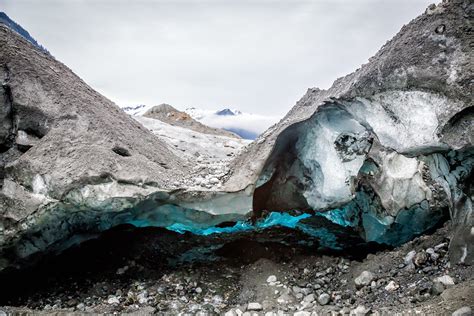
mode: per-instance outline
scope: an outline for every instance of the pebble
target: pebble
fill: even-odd
[[[109,298],[108,297],[107,303],[112,305],[119,304],[120,302],[118,298],[114,296]]]
[[[434,247],[435,252],[436,251],[438,251],[444,248],[447,248],[448,244],[449,243],[442,243],[437,245]]]
[[[443,275],[443,276],[435,278],[434,282],[439,282],[443,284],[445,286],[451,286],[455,284],[454,280],[448,275]]]
[[[309,303],[314,301],[315,300],[315,296],[314,294],[310,294],[306,296],[305,296],[303,300],[304,302]]]
[[[306,311],[300,311],[296,312],[292,315],[295,316],[310,316],[311,314],[310,312]]]
[[[432,295],[440,295],[445,289],[444,285],[440,282],[435,281],[432,286],[430,290]]]
[[[250,302],[252,303],[248,303],[247,310],[252,311],[261,311],[263,309],[261,304],[257,302]]]
[[[386,291],[391,292],[397,290],[399,287],[399,285],[395,283],[395,280],[394,282],[393,280],[389,282],[385,288]]]
[[[199,294],[202,293],[202,289],[199,287],[198,286],[195,290],[195,292]]]
[[[425,252],[419,252],[418,254],[417,252],[413,260],[415,265],[415,266],[419,267],[423,265],[427,262],[428,258],[428,254]]]
[[[438,259],[440,255],[438,253],[437,254],[433,248],[428,248],[427,250],[426,248],[426,253],[430,255],[431,260],[435,261],[438,260]]]
[[[266,281],[269,283],[273,283],[277,281],[277,277],[274,275],[270,275],[267,279]]]
[[[356,309],[351,310],[350,315],[360,316],[364,316],[368,314],[369,310],[362,305],[360,305],[355,308]]]
[[[415,258],[416,252],[417,251],[413,250],[409,252],[408,252],[404,259],[404,263],[407,265],[408,265],[412,263],[413,263],[413,259]]]
[[[330,295],[326,293],[321,293],[323,294],[319,295],[318,299],[318,303],[321,305],[327,305],[329,303],[330,299]]]
[[[453,311],[452,316],[472,316],[474,315],[471,308],[467,306],[465,306],[458,309],[454,312]]]
[[[369,285],[374,279],[375,278],[373,274],[369,271],[363,271],[358,277],[354,279],[354,281],[357,287],[361,287]]]
[[[143,304],[147,304],[148,302],[148,296],[147,298],[148,293],[145,291],[137,295],[138,302],[143,305]]]
[[[129,268],[128,266],[124,266],[124,267],[117,269],[116,274],[119,275],[123,275]]]

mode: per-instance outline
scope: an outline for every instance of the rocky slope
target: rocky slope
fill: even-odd
[[[0,166],[1,181],[0,204],[0,269],[32,263],[34,254],[61,249],[119,224],[167,227],[184,224],[192,230],[215,227],[229,221],[233,223],[250,215],[256,220],[265,215],[267,210],[289,211],[296,209],[308,212],[323,211],[329,221],[357,232],[365,240],[397,246],[443,222],[447,212],[452,220],[450,253],[452,262],[473,263],[472,167],[474,163],[473,136],[473,70],[471,22],[474,8],[468,1],[452,0],[428,8],[427,12],[408,24],[365,65],[353,73],[336,81],[329,90],[310,89],[285,118],[240,153],[235,160],[218,161],[208,155],[204,164],[186,154],[181,155],[172,144],[157,137],[87,85],[67,68],[7,28],[0,25],[0,61],[2,82],[0,116]],[[156,121],[148,127],[157,132]]]

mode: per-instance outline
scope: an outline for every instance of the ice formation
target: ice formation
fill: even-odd
[[[28,262],[32,255],[61,247],[80,236],[91,236],[119,224],[154,225],[202,233],[224,222],[238,222],[250,217],[256,223],[265,223],[268,212],[301,212],[321,215],[301,219],[295,227],[318,236],[328,244],[337,243],[339,227],[350,227],[367,241],[398,244],[426,231],[448,216],[452,221],[450,255],[453,262],[474,263],[473,211],[474,113],[472,86],[473,64],[471,38],[468,33],[472,8],[459,0],[447,0],[409,23],[373,57],[357,71],[337,80],[329,90],[310,89],[283,119],[250,143],[220,135],[206,135],[142,117],[134,119],[87,85],[60,62],[40,51],[7,27],[0,25],[0,242],[0,269]],[[289,218],[281,217],[286,225],[291,222]]]

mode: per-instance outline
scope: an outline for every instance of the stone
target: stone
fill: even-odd
[[[374,280],[375,276],[369,271],[363,271],[359,276],[354,279],[355,286],[359,288],[365,286],[370,285],[373,280]]]
[[[350,315],[359,316],[364,316],[368,314],[369,312],[369,310],[362,305],[360,305],[355,308],[356,309],[351,310]]]
[[[465,306],[458,309],[454,312],[453,311],[452,316],[473,316],[474,314],[471,308],[467,306]]]
[[[108,304],[114,305],[118,305],[120,302],[118,298],[114,296],[110,297],[109,297],[107,301]]]
[[[261,304],[257,302],[250,302],[249,304],[248,302],[247,310],[250,311],[261,311],[263,309]]]
[[[119,275],[123,275],[129,268],[128,266],[124,266],[124,267],[117,269],[116,274]]]
[[[448,275],[444,275],[439,277],[438,277],[434,279],[434,282],[438,282],[442,283],[445,287],[448,287],[454,285],[455,283],[453,279],[453,278]]]
[[[392,280],[393,281],[391,281],[385,286],[385,290],[389,292],[391,292],[397,290],[399,287],[399,285]]]
[[[199,294],[202,293],[202,288],[198,287],[195,289],[195,292]]]
[[[329,303],[330,299],[331,299],[329,294],[325,293],[323,293],[319,295],[318,299],[318,303],[321,305],[327,305]]]
[[[267,278],[266,282],[267,280],[267,283],[273,283],[277,281],[277,277],[275,275],[271,275]]]
[[[415,250],[411,250],[413,251],[408,252],[406,256],[404,258],[404,262],[407,266],[408,265],[413,263],[413,259],[414,259],[416,255],[416,251]]]
[[[142,292],[137,295],[137,299],[139,303],[143,305],[148,303],[148,293],[145,291]]]
[[[445,289],[445,287],[441,282],[435,281],[432,286],[430,290],[431,294],[436,295],[440,295]]]
[[[307,311],[298,311],[294,313],[293,316],[311,316],[311,313]]]
[[[413,261],[415,265],[415,266],[419,267],[425,264],[428,259],[428,254],[425,252],[417,252],[415,256]]]
[[[314,294],[310,294],[306,296],[305,296],[303,300],[304,302],[309,303],[313,302],[315,300],[315,296]]]
[[[223,315],[226,316],[237,316],[237,313],[233,310],[232,309],[228,311]]]

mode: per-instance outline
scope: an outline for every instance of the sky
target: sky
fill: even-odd
[[[423,12],[433,0],[292,0],[281,1],[261,0],[170,0],[166,1],[136,0],[0,0],[0,9],[25,28],[34,38],[96,90],[121,106],[168,103],[182,110],[189,107],[208,109],[231,108],[262,115],[283,116],[310,87],[329,88],[334,80],[352,72],[368,61],[386,41],[393,37],[402,26]]]

